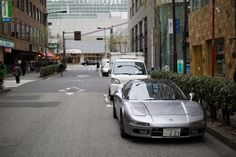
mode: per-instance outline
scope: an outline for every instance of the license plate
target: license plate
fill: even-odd
[[[163,129],[163,136],[173,137],[174,136],[180,136],[181,130],[180,128],[165,128],[167,129]]]

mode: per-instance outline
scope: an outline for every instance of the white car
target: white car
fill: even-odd
[[[109,73],[110,65],[108,61],[107,63],[103,64],[101,68],[101,72],[102,76],[109,76]]]
[[[145,64],[142,60],[130,59],[117,59],[113,62],[111,70],[111,78],[109,86],[109,94],[111,101],[117,88],[121,85],[126,83],[130,80],[139,79],[147,79],[148,77],[147,69],[146,68]]]

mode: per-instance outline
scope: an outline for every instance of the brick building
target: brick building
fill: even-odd
[[[28,62],[35,61],[40,54],[46,51],[45,47],[47,42],[47,34],[46,15],[47,17],[46,10],[46,0],[10,0],[12,7],[12,16],[14,21],[10,23],[0,23],[0,40],[7,42],[9,44],[0,44],[0,60],[4,61],[4,64],[7,64],[8,72],[12,70],[11,69],[12,65],[16,63],[20,60],[25,60]]]
[[[215,77],[225,77],[232,80],[236,65],[236,51],[235,28],[236,30],[235,21],[235,0],[215,0],[215,9],[212,8],[213,4],[211,0],[190,0],[191,9],[191,13],[189,15],[189,38],[190,42],[191,64],[191,70],[193,75],[202,76],[212,76],[212,60],[215,60],[213,68]],[[214,40],[215,53],[215,57],[212,57],[212,44]],[[214,11],[215,17],[214,24],[213,22],[213,9]],[[214,33],[214,39],[213,36],[213,31]]]

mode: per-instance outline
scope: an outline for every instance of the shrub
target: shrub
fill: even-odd
[[[47,65],[49,66],[41,67],[40,70],[40,77],[44,77],[54,74],[56,72],[58,72],[59,66],[60,65]]]
[[[177,74],[172,72],[160,71],[159,72],[155,72],[151,73],[151,77],[153,78],[162,79],[172,80],[174,82],[182,89],[185,94],[189,94],[190,92],[194,92],[196,95],[196,100],[200,102],[207,111],[209,111],[210,116],[213,121],[219,120],[218,114],[217,113],[221,112],[221,118],[223,125],[230,125],[230,115],[234,115],[233,114],[236,110],[236,85],[233,81],[225,79],[226,78],[212,78],[204,76],[196,76]]]

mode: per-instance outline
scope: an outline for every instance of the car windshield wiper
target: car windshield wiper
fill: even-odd
[[[115,75],[133,75],[130,73],[118,73]]]
[[[153,98],[147,98],[145,99],[141,99],[144,100],[156,100]]]

